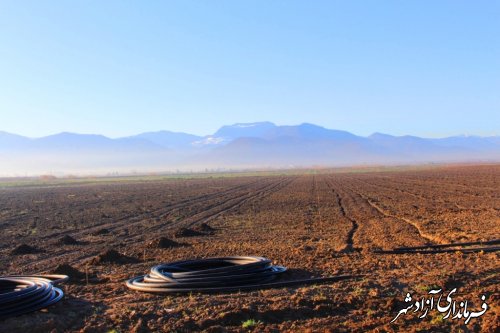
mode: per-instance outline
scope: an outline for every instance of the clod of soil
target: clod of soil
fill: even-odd
[[[182,228],[176,231],[178,232],[175,233],[175,237],[188,237],[203,236],[204,234],[198,231],[187,228]]]
[[[147,245],[148,248],[171,248],[180,246],[181,244],[177,242],[172,240],[165,237],[160,237],[162,238],[159,238],[149,242]]]
[[[41,250],[31,246],[24,244],[22,244],[20,245],[11,251],[11,254],[15,255],[28,254],[32,254],[42,252]]]
[[[194,230],[207,233],[211,233],[215,232],[216,229],[215,229],[207,224],[208,223],[203,223],[201,224],[195,228],[194,229]]]
[[[302,251],[309,252],[314,250],[314,247],[307,245],[305,245],[301,247]]]
[[[57,266],[53,273],[60,274],[61,274],[69,276],[70,280],[81,280],[85,278],[85,273],[83,273],[78,270],[70,265],[66,264],[62,264],[58,266]]]
[[[104,228],[99,230],[98,230],[91,234],[95,236],[108,234],[111,232],[108,229]]]
[[[112,250],[107,250],[101,253],[92,259],[91,262],[93,264],[114,263],[122,263],[120,264],[129,263],[135,263],[139,261],[135,258],[127,256],[116,251],[111,249]]]
[[[68,235],[66,235],[64,236],[58,240],[58,244],[65,245],[76,245],[80,243],[72,237]]]
[[[142,318],[140,318],[137,323],[132,329],[130,332],[133,333],[145,333],[150,332],[145,322],[144,323]]]

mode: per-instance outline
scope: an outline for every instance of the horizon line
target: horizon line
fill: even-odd
[[[229,127],[239,125],[246,125],[268,123],[278,127],[295,127],[303,125],[311,125],[323,128],[328,130],[341,131],[347,132],[356,136],[366,138],[376,134],[388,135],[394,137],[415,137],[427,139],[441,139],[453,137],[479,137],[481,138],[496,137],[500,136],[498,133],[485,135],[466,133],[461,133],[439,136],[431,136],[411,134],[404,134],[400,135],[387,133],[383,132],[375,131],[368,135],[362,135],[351,132],[352,131],[336,128],[330,128],[320,125],[308,122],[303,122],[299,124],[294,124],[290,125],[286,124],[277,124],[271,121],[258,121],[249,123],[239,122],[228,125],[221,125],[214,133],[201,135],[199,134],[194,134],[187,131],[171,130],[167,129],[147,130],[126,135],[117,136],[94,132],[80,132],[68,130],[64,130],[50,134],[39,136],[30,136],[0,129],[0,133],[3,133],[20,136],[26,138],[35,140],[57,135],[66,134],[100,136],[113,140],[118,139],[128,138],[147,133],[153,133],[168,132],[176,134],[184,134],[205,137],[213,136],[217,130],[227,126]]]

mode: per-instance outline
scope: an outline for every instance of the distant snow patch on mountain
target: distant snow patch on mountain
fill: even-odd
[[[205,138],[204,139],[192,142],[192,145],[197,146],[216,145],[220,144],[226,141],[224,138],[220,137],[214,137],[210,136]]]

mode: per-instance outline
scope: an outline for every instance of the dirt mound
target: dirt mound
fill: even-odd
[[[54,273],[59,274],[61,274],[69,276],[70,280],[81,280],[85,278],[85,273],[81,272],[75,268],[68,264],[62,264],[58,266],[55,268]]]
[[[26,244],[22,244],[20,245],[11,251],[11,254],[16,255],[27,254],[31,254],[43,252],[39,249],[28,245]]]
[[[177,242],[172,240],[165,237],[161,237],[161,238],[156,239],[149,242],[147,245],[148,248],[171,248],[181,246],[181,244]]]
[[[116,251],[116,250],[111,249],[103,252],[98,255],[91,260],[92,265],[93,264],[114,263],[122,263],[120,264],[129,263],[135,263],[139,261],[135,258],[127,256]]]
[[[309,252],[314,250],[315,248],[309,245],[304,245],[300,247],[301,251],[305,252]]]
[[[104,228],[99,230],[98,230],[92,233],[92,235],[96,236],[109,234],[111,232],[108,229]]]
[[[211,233],[215,232],[216,229],[215,229],[207,224],[208,223],[203,223],[198,226],[194,228],[194,230],[206,233]]]
[[[59,239],[57,243],[63,245],[76,245],[80,243],[72,237],[68,235],[65,235]]]
[[[175,234],[175,237],[188,237],[203,236],[204,234],[198,231],[192,229],[186,228],[182,228],[178,230],[177,230]]]

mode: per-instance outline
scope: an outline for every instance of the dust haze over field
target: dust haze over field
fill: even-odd
[[[28,138],[0,131],[0,176],[28,176],[44,174],[60,175],[119,174],[162,172],[211,171],[274,168],[302,168],[316,166],[329,167],[359,165],[376,165],[500,161],[500,137],[457,136],[438,139],[430,139],[411,136],[394,136],[378,133],[365,137],[355,135],[345,131],[328,129],[312,124],[303,124],[295,126],[277,126],[269,121],[259,123],[237,124],[222,127],[212,135],[202,136],[165,131],[143,133],[134,136],[112,139],[99,135],[86,135],[70,133],[63,133],[35,139]]]

